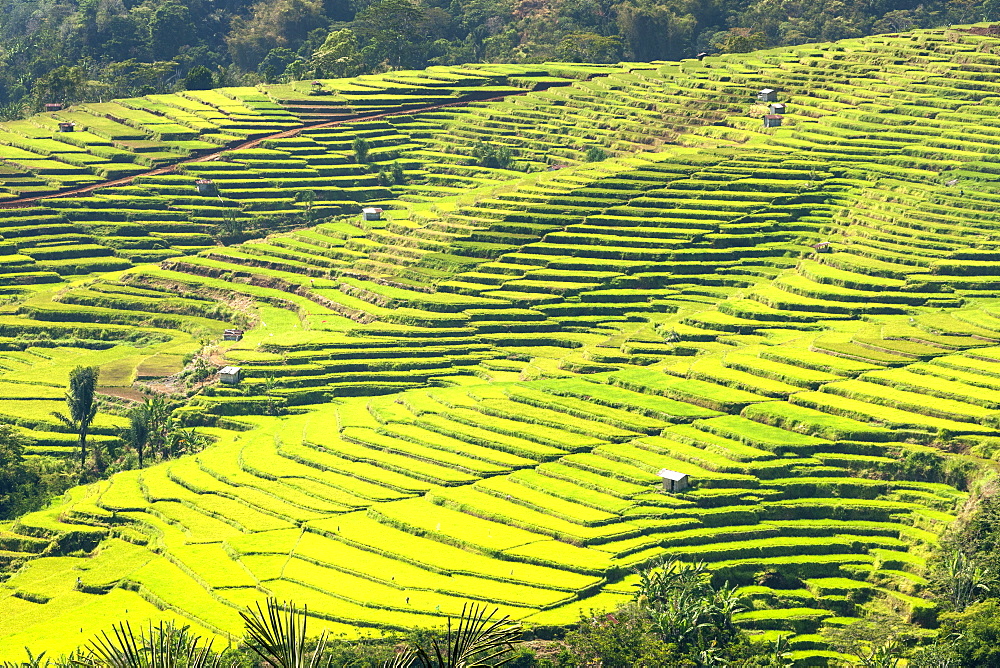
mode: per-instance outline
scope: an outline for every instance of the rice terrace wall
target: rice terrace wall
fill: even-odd
[[[708,562],[716,578],[739,584],[755,605],[738,620],[766,638],[789,635],[796,662],[818,664],[836,655],[817,633],[877,606],[929,626],[937,611],[924,592],[927,556],[969,495],[948,484],[907,479],[905,463],[915,455],[963,450],[989,459],[1000,437],[1000,147],[1000,40],[989,31],[956,27],[665,63],[472,65],[281,85],[197,91],[80,105],[0,125],[0,417],[34,438],[33,454],[74,454],[74,436],[49,414],[61,406],[67,375],[78,364],[100,366],[104,392],[128,391],[136,380],[169,378],[208,344],[216,365],[241,367],[238,385],[208,384],[179,411],[215,442],[203,452],[72,489],[60,503],[0,527],[0,659],[22,658],[23,646],[66,652],[117,620],[174,619],[223,638],[241,631],[238,610],[269,595],[297,601],[334,632],[436,626],[470,599],[493,602],[528,626],[553,627],[629,599],[639,568],[667,555]],[[240,229],[262,219],[307,221],[243,243],[217,244],[218,229]],[[802,580],[805,587],[786,591],[757,584],[754,575],[771,567]],[[125,419],[101,414],[94,438],[114,440]],[[767,87],[784,106],[779,127],[764,127],[773,109],[757,95]],[[664,493],[663,470],[685,475],[689,487]],[[383,208],[378,220],[362,220],[361,207]],[[241,340],[222,341],[233,326],[246,330]]]

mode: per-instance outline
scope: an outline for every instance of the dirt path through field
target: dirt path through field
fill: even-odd
[[[374,114],[306,124],[287,130],[221,148],[217,151],[196,157],[181,160],[176,163],[119,179],[110,180],[86,186],[30,197],[0,202],[0,209],[24,208],[38,205],[41,200],[56,197],[67,197],[85,195],[99,189],[131,184],[136,178],[173,173],[179,165],[209,161],[220,158],[224,152],[258,147],[263,142],[270,140],[297,136],[302,131],[308,129],[317,129],[380,119],[400,115],[418,114],[448,107],[465,105],[474,102],[485,102],[502,100],[508,97],[522,95],[532,91],[525,90],[488,97],[469,95],[453,102],[421,107],[412,107]],[[543,90],[553,87],[571,85],[575,80],[568,80],[564,82],[547,82],[534,90]]]

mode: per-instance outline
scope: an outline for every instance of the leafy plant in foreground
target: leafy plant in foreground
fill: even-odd
[[[163,622],[154,627],[151,622],[147,632],[137,636],[126,620],[113,626],[113,637],[104,632],[90,641],[85,648],[70,660],[72,665],[90,668],[218,668],[234,665],[225,661],[223,656],[212,651],[212,641],[203,644],[201,637],[191,633],[188,626],[178,627],[170,622]]]
[[[307,607],[300,610],[291,602],[284,604],[284,611],[276,599],[270,597],[266,603],[266,612],[258,603],[256,607],[240,613],[246,625],[247,646],[268,665],[277,668],[318,668],[327,642],[328,633],[324,630],[311,655],[307,650]]]
[[[635,599],[648,613],[656,629],[661,637],[678,645],[683,650],[689,648],[703,652],[726,645],[740,634],[733,620],[733,616],[744,609],[735,589],[725,586],[716,588],[711,585],[707,564],[700,562],[686,564],[672,557],[661,562],[660,566],[640,573],[641,580]]]
[[[478,604],[465,604],[454,628],[449,617],[444,638],[432,638],[430,652],[422,647],[411,648],[396,655],[393,660],[385,664],[386,668],[409,668],[416,660],[423,668],[477,668],[491,666],[503,666],[513,658],[514,643],[520,640],[522,633],[520,626],[511,622],[508,615],[496,620],[497,608],[487,613],[487,608]]]

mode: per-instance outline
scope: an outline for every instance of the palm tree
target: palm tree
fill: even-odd
[[[95,396],[99,373],[99,367],[86,367],[78,366],[71,371],[69,378],[69,388],[66,394],[66,399],[69,412],[69,416],[56,412],[51,413],[54,417],[58,418],[78,434],[78,441],[80,448],[80,467],[82,473],[86,465],[86,440],[89,428],[97,412]]]
[[[307,637],[306,633],[308,612],[305,606],[300,612],[292,602],[288,602],[282,606],[275,598],[268,598],[266,604],[266,612],[257,604],[256,609],[252,608],[240,613],[245,623],[248,648],[260,657],[266,664],[275,668],[318,668],[327,642],[327,631],[323,631],[311,656],[307,650]]]
[[[225,662],[222,656],[212,651],[212,641],[203,644],[201,637],[190,633],[189,627],[177,627],[172,622],[162,623],[155,627],[150,623],[148,632],[136,636],[127,621],[113,626],[114,637],[109,636],[106,631],[90,641],[84,649],[72,658],[72,664],[85,668],[176,668],[180,666],[187,668],[235,668],[235,664]]]
[[[121,431],[121,437],[126,444],[137,452],[139,469],[143,467],[144,453],[150,438],[149,417],[145,404],[133,406],[128,412],[129,426]]]
[[[149,444],[152,451],[159,449],[161,457],[167,457],[166,446],[167,436],[169,428],[170,408],[162,394],[153,394],[146,397],[142,406],[145,414],[149,436]]]
[[[514,644],[521,639],[523,629],[517,624],[511,622],[508,615],[495,620],[498,609],[494,609],[487,614],[487,607],[476,604],[465,604],[456,627],[452,629],[452,618],[448,619],[447,629],[443,639],[434,638],[431,643],[431,653],[420,647],[407,649],[385,664],[385,668],[410,668],[416,660],[424,668],[484,668],[488,666],[502,666],[513,659]]]

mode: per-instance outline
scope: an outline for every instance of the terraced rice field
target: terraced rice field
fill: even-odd
[[[930,626],[937,611],[925,594],[926,558],[968,495],[951,485],[908,479],[908,460],[961,448],[988,457],[1000,434],[1000,295],[996,167],[996,40],[953,28],[686,61],[609,67],[461,68],[320,83],[357,120],[301,132],[88,194],[1,211],[7,306],[0,308],[0,421],[16,423],[35,438],[37,453],[71,452],[71,437],[48,415],[75,364],[99,364],[108,391],[173,374],[208,341],[215,361],[243,367],[240,386],[207,385],[181,412],[216,442],[203,452],[72,490],[60,504],[0,528],[1,603],[0,656],[13,658],[26,645],[68,651],[117,618],[171,617],[224,637],[240,631],[238,609],[267,595],[296,600],[336,632],[354,633],[437,625],[468,599],[488,600],[529,625],[552,627],[627,600],[639,569],[667,554],[708,561],[717,578],[738,584],[755,606],[739,620],[766,640],[786,634],[800,665],[821,665],[835,656],[817,632],[880,608]],[[225,143],[334,117],[302,84],[109,102],[137,112],[132,124],[107,119],[136,135],[113,141]],[[228,213],[301,211],[300,189],[314,189],[316,224],[233,246],[216,246],[207,231]],[[362,114],[405,109],[405,105],[527,90],[555,82],[567,85],[435,110],[363,121]],[[781,128],[763,129],[756,92],[775,87],[788,108]],[[510,148],[513,169],[482,167],[471,159],[480,140]],[[795,590],[756,585],[755,574],[772,568],[803,581]],[[664,494],[656,474],[663,467],[690,475],[691,489]],[[354,137],[369,139],[375,171],[350,162]],[[10,136],[48,122],[45,114],[4,131],[0,144],[28,152]],[[377,187],[374,173],[398,162],[406,182]],[[194,179],[209,176],[220,186],[220,198],[195,197]],[[360,201],[386,208],[382,221],[361,220]],[[236,324],[249,330],[240,342],[220,342],[222,330]],[[113,438],[119,418],[97,422],[98,438]],[[418,76],[437,93],[399,93]],[[607,161],[584,162],[591,148],[606,150]],[[13,199],[23,175],[4,180]],[[174,123],[201,134],[181,140]]]

